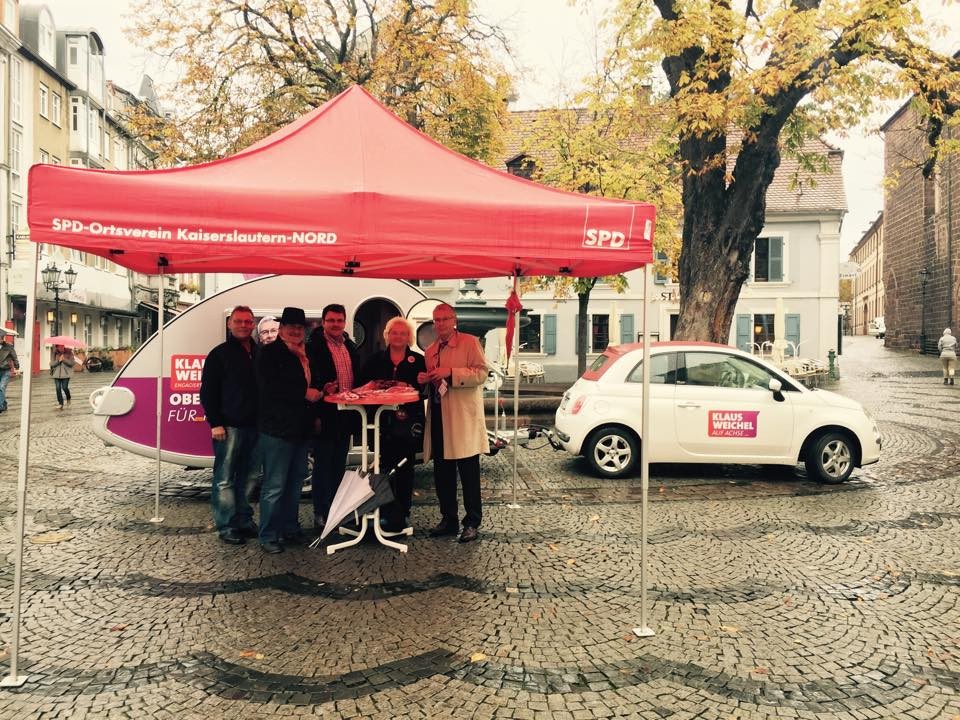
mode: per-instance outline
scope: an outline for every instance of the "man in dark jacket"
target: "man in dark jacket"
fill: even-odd
[[[257,439],[257,391],[254,367],[257,348],[251,339],[255,319],[249,307],[236,306],[228,318],[229,339],[212,349],[205,361],[201,378],[200,399],[210,426],[214,453],[214,471],[211,496],[213,516],[220,539],[227,544],[242,545],[248,537],[256,537],[257,530],[253,520],[248,494],[255,469],[251,463]]]
[[[319,431],[314,441],[314,461],[312,480],[315,527],[322,529],[345,470],[351,432],[360,430],[354,411],[339,411],[335,404],[323,403],[318,407]],[[345,331],[346,315],[344,305],[330,304],[323,309],[321,326],[312,332],[308,346],[308,350],[314,386],[322,389],[324,395],[347,391],[353,389],[358,368],[357,349]]]
[[[311,383],[311,371],[304,347],[305,313],[301,308],[285,307],[281,316],[278,340],[262,348],[257,362],[256,371],[260,408],[258,425],[264,470],[260,499],[260,544],[263,551],[270,554],[282,552],[284,542],[291,543],[303,541],[297,516],[302,483],[306,473],[309,440],[313,430],[316,404],[322,395]]]

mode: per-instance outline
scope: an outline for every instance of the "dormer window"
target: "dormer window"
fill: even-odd
[[[524,154],[516,157],[506,163],[507,171],[509,174],[528,179],[532,179],[537,166],[535,160]]]

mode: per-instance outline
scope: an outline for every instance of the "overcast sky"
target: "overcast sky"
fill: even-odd
[[[597,52],[597,20],[612,0],[581,2],[572,7],[568,0],[476,0],[480,13],[505,29],[513,47],[517,64],[511,68],[518,76],[519,97],[513,107],[523,109],[555,105],[593,65]],[[130,25],[130,0],[45,0],[59,26],[95,27],[104,42],[106,58],[106,76],[129,90],[137,91],[143,73],[162,81],[164,69],[126,39],[123,29]],[[845,137],[834,137],[829,139],[845,151],[843,169],[849,212],[844,220],[841,241],[842,254],[849,252],[882,209],[882,167],[883,145],[880,138],[861,129]],[[953,28],[960,28],[960,3],[949,0],[923,0],[929,16],[943,19]],[[953,52],[960,48],[960,30],[955,29],[938,43],[943,51]],[[874,118],[874,128],[886,118]]]

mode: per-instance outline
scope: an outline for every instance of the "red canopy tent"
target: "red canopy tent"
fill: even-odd
[[[140,272],[236,272],[307,274],[353,274],[371,277],[443,278],[524,275],[604,276],[636,268],[651,261],[655,211],[651,204],[615,200],[559,191],[500,172],[449,150],[407,125],[360,87],[353,87],[285,128],[234,156],[197,166],[152,171],[112,172],[47,165],[34,165],[29,175],[29,220],[32,241],[57,244],[106,257]]]
[[[495,170],[451,151],[405,124],[360,87],[353,87],[288,126],[234,156],[201,165],[173,169],[123,172],[35,164],[30,170],[28,216],[32,242],[58,245],[109,258],[124,267],[145,273],[218,272],[303,274],[425,279],[537,275],[601,276],[619,273],[651,263],[655,208],[648,203],[614,200],[555,190]],[[9,673],[0,686],[17,686],[26,681],[17,672],[29,439],[30,403],[24,401],[21,413],[13,614]],[[32,362],[36,285],[32,283],[27,298],[27,368]],[[23,397],[30,398],[30,373],[24,375]],[[645,499],[647,462],[641,458]],[[163,303],[159,303],[161,352]],[[645,603],[641,600],[641,618],[645,633]],[[34,247],[34,277],[38,268]],[[644,412],[644,438],[648,414]]]

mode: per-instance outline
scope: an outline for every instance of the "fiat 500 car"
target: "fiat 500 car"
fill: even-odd
[[[609,347],[564,395],[556,414],[554,433],[565,451],[585,457],[597,475],[613,479],[635,472],[641,452],[649,452],[649,462],[684,463],[760,464],[790,466],[804,462],[808,476],[822,482],[841,483],[848,479],[854,468],[878,462],[883,441],[874,418],[857,402],[830,391],[808,389],[775,366],[733,347],[708,343],[665,342],[651,344],[650,379],[650,442],[641,438],[642,390],[642,344],[628,344]]]

